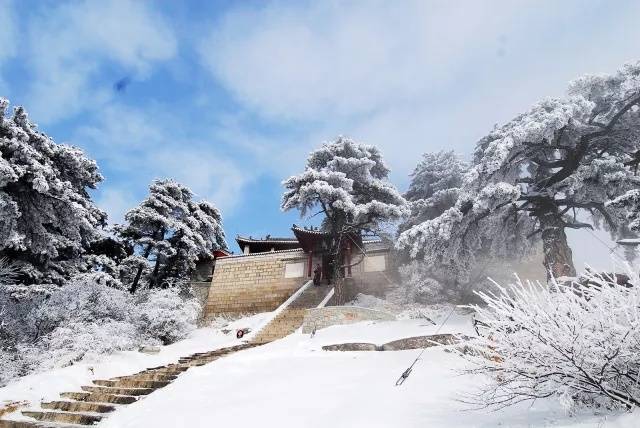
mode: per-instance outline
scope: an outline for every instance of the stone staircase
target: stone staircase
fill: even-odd
[[[287,305],[285,309],[281,312],[251,339],[249,343],[256,345],[260,345],[282,338],[291,334],[297,330],[302,325],[307,310],[318,306],[331,290],[331,287],[325,286],[312,286],[306,289],[294,300]]]
[[[97,423],[119,407],[136,402],[152,392],[169,384],[183,372],[192,367],[206,364],[224,356],[246,349],[257,346],[262,343],[248,343],[201,353],[197,353],[179,359],[178,363],[146,369],[136,374],[118,377],[106,380],[94,380],[93,385],[81,386],[82,392],[62,392],[60,400],[41,403],[39,410],[28,410],[22,411],[22,415],[34,420],[0,420],[0,428],[68,428],[92,425]]]

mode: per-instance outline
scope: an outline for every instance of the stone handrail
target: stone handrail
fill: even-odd
[[[263,320],[256,329],[252,330],[246,337],[245,335],[246,340],[250,342],[254,338],[270,323],[279,315],[292,303],[305,291],[310,287],[313,286],[313,280],[309,280],[304,284],[293,294],[283,303],[275,310],[271,314],[267,319]]]

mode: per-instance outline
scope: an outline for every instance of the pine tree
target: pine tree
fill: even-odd
[[[452,151],[441,151],[434,153],[425,153],[411,175],[411,181],[408,189],[404,196],[409,203],[411,211],[410,215],[399,227],[399,233],[425,221],[434,219],[450,208],[455,205],[464,175],[468,169],[467,163],[463,161]]]
[[[343,248],[348,235],[360,235],[365,232],[376,233],[382,223],[401,219],[409,213],[406,201],[388,180],[389,170],[384,163],[380,152],[376,147],[357,143],[344,137],[340,137],[335,141],[324,145],[309,155],[304,172],[296,176],[292,176],[283,182],[286,191],[283,195],[281,207],[285,210],[298,209],[303,217],[317,209],[316,214],[324,214],[322,229],[329,234],[329,253],[332,265],[332,278],[340,279],[342,272]],[[341,294],[339,288],[342,284],[338,281],[337,295]]]
[[[425,251],[428,262],[447,265],[463,274],[473,265],[473,259],[480,250],[489,256],[522,255],[538,238],[542,241],[545,267],[552,276],[575,276],[575,269],[565,230],[600,227],[616,235],[620,228],[606,202],[639,185],[633,166],[640,162],[640,63],[626,65],[613,75],[584,76],[570,84],[567,98],[543,100],[502,127],[496,128],[477,144],[471,169],[465,176],[456,205],[438,217],[406,232],[404,239],[413,252]]]
[[[15,108],[11,116],[7,116],[8,100],[0,98],[0,257],[5,257],[21,270],[21,283],[62,283],[76,272],[78,261],[87,251],[93,241],[101,237],[100,227],[105,226],[106,214],[94,205],[87,190],[94,189],[102,179],[95,161],[88,159],[80,148],[57,144],[28,119],[26,111],[21,107]]]
[[[199,258],[210,257],[214,249],[226,248],[221,216],[219,210],[206,201],[196,202],[192,201],[193,195],[190,189],[172,180],[157,180],[152,183],[149,189],[149,196],[138,206],[127,212],[125,216],[125,224],[115,226],[115,230],[121,238],[135,249],[135,254],[124,260],[123,265],[129,269],[134,268],[135,273],[132,278],[124,278],[130,281],[130,292],[135,293],[143,279],[149,287],[166,286],[171,280],[187,278]]]

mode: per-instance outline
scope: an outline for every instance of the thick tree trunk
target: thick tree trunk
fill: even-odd
[[[143,270],[143,267],[144,266],[140,265],[137,271],[133,281],[129,289],[130,294],[134,294],[137,290],[140,278]]]
[[[573,262],[571,249],[568,244],[563,221],[559,214],[551,213],[540,217],[544,256],[544,265],[547,272],[547,280],[549,280],[552,276],[556,278],[566,276],[572,277],[576,275],[576,271]]]
[[[160,256],[158,255],[156,259],[154,268],[151,275],[150,274],[149,287],[150,289],[153,288],[158,285],[158,278],[160,263]]]
[[[131,294],[135,294],[137,290],[138,286],[143,270],[144,269],[142,265],[140,265],[137,270],[136,275],[133,281],[129,290]],[[150,255],[152,248],[153,247],[149,244],[145,250],[142,257],[146,258]]]

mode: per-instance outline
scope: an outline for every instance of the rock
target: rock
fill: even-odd
[[[451,334],[439,334],[435,335],[419,336],[401,339],[387,343],[381,346],[383,351],[392,351],[416,349],[420,349],[440,345],[449,345],[458,343],[461,341],[457,337]]]
[[[330,351],[375,351],[379,350],[378,346],[374,344],[370,343],[346,343],[342,344],[328,345],[322,347],[323,350]]]
[[[160,347],[158,346],[143,346],[139,348],[139,352],[147,354],[156,354],[160,352]]]

